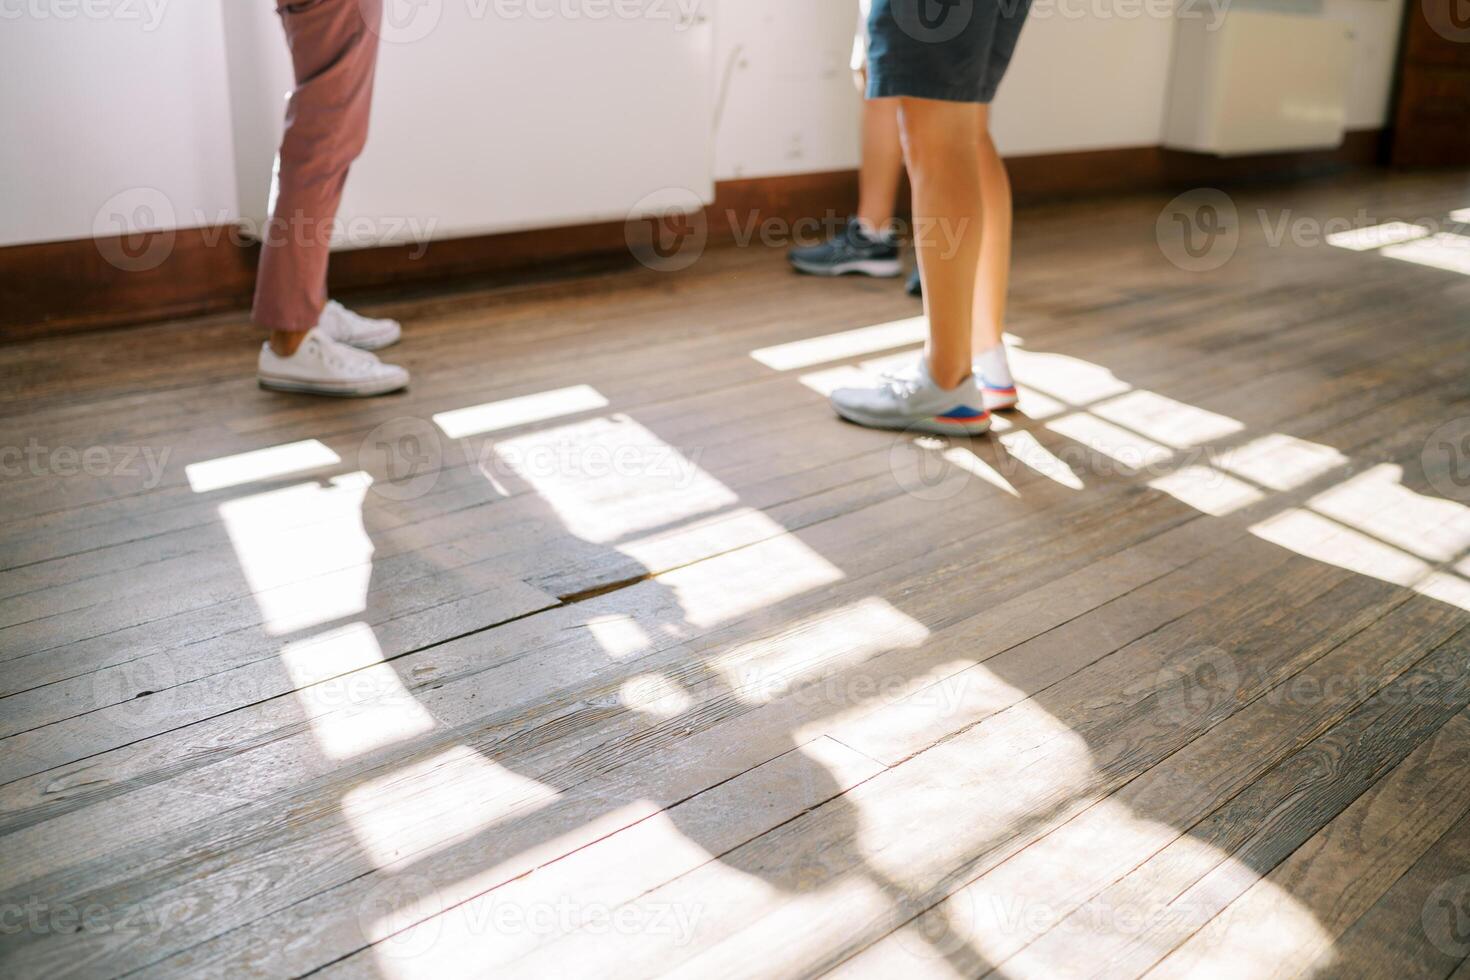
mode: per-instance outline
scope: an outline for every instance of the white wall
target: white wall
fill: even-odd
[[[632,214],[696,208],[712,201],[713,25],[710,0],[627,4],[630,16],[619,16],[606,1],[584,16],[575,3],[493,4],[484,0],[390,0],[383,26],[368,143],[347,184],[338,223],[336,244],[364,246],[619,220]],[[291,89],[291,69],[277,16],[259,0],[224,0],[233,4],[227,23],[242,214],[258,222],[265,217],[276,146],[282,129],[282,95]]]
[[[717,8],[716,31],[717,111],[715,153],[716,179],[850,169],[859,158],[858,95],[850,67],[857,18],[857,0],[721,0]]]
[[[1073,16],[1071,11],[1100,7],[1099,15],[1116,4],[1058,3],[1036,0],[993,108],[992,130],[1001,153],[1015,155],[1158,144],[1162,130],[1175,26],[1171,18],[1140,16]]]
[[[222,4],[269,4],[269,0],[66,0],[0,1],[0,60],[6,78],[0,100],[0,245],[86,237],[151,226],[186,227],[233,219],[239,211]],[[847,70],[857,0],[717,0],[714,69],[718,96],[713,176],[724,179],[844,169],[857,164],[859,101]],[[1008,155],[1157,144],[1162,130],[1173,40],[1172,20],[1139,12],[1159,0],[1038,0],[993,113],[997,140]],[[1368,129],[1385,123],[1402,0],[1240,0],[1258,3],[1302,3],[1356,24],[1359,45],[1349,104],[1349,126]],[[529,79],[525,91],[439,88],[434,99],[519,99],[535,88]],[[589,151],[588,173],[596,174],[597,155],[617,151],[612,145]],[[240,157],[258,159],[253,147],[242,146]],[[392,150],[376,140],[369,152]],[[258,120],[241,131],[260,132]]]
[[[1354,25],[1356,36],[1355,68],[1350,84],[1347,125],[1351,129],[1378,128],[1389,122],[1391,111],[1390,102],[1404,0],[1324,0],[1323,12],[1327,16],[1348,21]]]
[[[1161,139],[1173,48],[1174,20],[1156,14],[1164,0],[1036,0],[993,111],[993,131],[1003,153],[1021,155],[1158,144]],[[727,114],[715,145],[719,179],[855,167],[858,157],[858,102],[845,70],[856,13],[856,0],[725,0],[719,10],[717,41],[722,70],[734,62]],[[1358,51],[1348,102],[1349,128],[1373,128],[1385,125],[1403,0],[1243,0],[1253,6],[1298,9],[1352,22],[1356,27]],[[1212,0],[1192,0],[1191,10],[1213,17]]]
[[[28,3],[0,0],[0,231],[0,246],[106,235],[157,227],[191,227],[232,216],[236,196],[219,0],[91,0],[87,3]],[[232,3],[267,0],[225,0]]]

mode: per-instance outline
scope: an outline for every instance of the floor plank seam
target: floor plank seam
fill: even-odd
[[[69,761],[16,779],[0,782],[0,789],[21,781],[37,777],[64,767],[74,765],[105,754],[188,728],[194,725],[224,717],[272,701],[291,696],[294,692],[289,691],[240,705],[206,718],[192,721],[93,753]],[[512,616],[497,622],[427,644],[422,647],[380,661],[387,664],[415,653],[420,653],[500,627],[524,620],[556,608],[556,604]]]

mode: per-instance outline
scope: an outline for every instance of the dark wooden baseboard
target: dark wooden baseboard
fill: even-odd
[[[1382,129],[1350,131],[1336,149],[1225,158],[1152,146],[1013,157],[1006,160],[1018,204],[1034,203],[1062,198],[1195,186],[1206,183],[1239,183],[1299,179],[1379,164],[1384,158]]]
[[[248,308],[259,248],[238,242],[218,227],[109,239],[87,239],[0,248],[0,342]],[[420,245],[348,251],[332,256],[331,289],[342,292],[453,281],[485,283],[633,265],[623,222],[607,222],[441,241]],[[1012,157],[1007,160],[1018,203],[1216,183],[1298,178],[1380,162],[1382,131],[1353,131],[1337,150],[1226,159],[1145,147]],[[721,182],[705,217],[710,240],[717,243],[741,237],[754,229],[788,229],[799,219],[833,220],[847,214],[858,198],[855,170]]]

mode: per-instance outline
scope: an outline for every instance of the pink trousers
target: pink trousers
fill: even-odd
[[[279,153],[272,215],[264,232],[252,316],[256,324],[269,330],[306,331],[316,325],[326,300],[326,282],[331,234],[350,166],[361,152],[366,141],[382,13],[382,0],[276,0],[293,61],[295,87],[289,99],[284,134]]]

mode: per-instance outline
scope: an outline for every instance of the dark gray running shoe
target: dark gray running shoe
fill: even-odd
[[[835,276],[858,274],[884,278],[896,277],[902,274],[898,245],[890,236],[870,237],[862,229],[856,218],[850,220],[841,232],[827,241],[817,245],[793,248],[788,254],[789,261],[798,271],[812,275]]]

